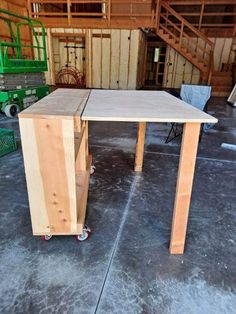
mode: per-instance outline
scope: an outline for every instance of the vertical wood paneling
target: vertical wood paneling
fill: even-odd
[[[127,89],[128,87],[128,70],[129,54],[129,50],[130,40],[128,39],[129,37],[129,31],[127,30],[122,30],[121,32],[121,36],[120,45],[121,43],[120,50],[120,60],[119,79],[119,89]]]
[[[222,48],[224,44],[224,38],[217,38],[215,41],[215,45],[214,62],[215,70],[220,71],[221,60]]]
[[[167,45],[166,53],[165,64],[164,72],[163,85],[164,87],[168,87],[169,86],[169,82],[168,79],[169,75],[170,59],[170,46]]]
[[[176,59],[175,70],[176,68],[175,72],[175,76],[174,85],[177,86],[181,86],[182,82],[183,82],[185,62],[185,58],[184,58],[179,54],[177,52],[176,57],[177,57]]]
[[[185,83],[188,82],[186,83],[191,83],[192,71],[193,66],[192,65],[189,61],[186,60],[185,63],[185,69],[183,78],[183,82]]]
[[[200,74],[200,72],[196,67],[192,66],[193,71],[192,72],[193,74],[192,75],[191,84],[199,84]]]
[[[46,83],[51,85],[55,85],[55,67],[53,51],[54,47],[53,46],[53,38],[51,34],[51,30],[49,28],[47,31],[47,36],[46,40],[47,50],[48,68],[48,70],[45,74],[46,79]]]
[[[229,58],[233,38],[229,38],[210,38],[211,41],[215,42],[214,61],[214,66],[216,71],[221,71],[223,62],[224,63],[227,63]]]
[[[71,226],[75,232],[77,227],[76,214],[71,217],[71,213],[76,212],[76,203],[75,168],[72,166],[75,164],[70,162],[75,160],[74,141],[74,126],[73,119],[66,121],[58,119],[34,119],[34,129],[32,130],[35,134],[37,145],[40,172],[44,188],[44,194],[50,226],[50,231],[55,233],[60,232],[68,233],[72,231]],[[69,173],[67,173],[67,169],[71,169]],[[28,152],[24,151],[25,155]],[[65,130],[66,134],[63,133]]]
[[[110,43],[111,39],[109,38],[102,38],[102,78],[102,82],[101,87],[107,89],[109,89],[110,81],[110,66],[111,62],[110,57]],[[109,30],[105,31],[104,29],[103,34],[110,34],[110,32]]]
[[[53,38],[53,54],[54,58],[55,72],[59,71],[60,67],[60,58],[59,47],[59,43],[58,38],[54,37]]]
[[[135,89],[141,86],[140,64],[144,63],[144,54],[142,54],[145,41],[140,30],[98,30],[100,29],[93,30],[71,29],[56,28],[50,30],[53,32],[79,33],[86,32],[86,70],[86,77],[87,87],[96,88],[127,89]],[[200,71],[173,49],[169,47],[166,58],[164,83],[162,87],[171,88],[179,88],[183,82],[187,83],[198,84],[200,77]],[[210,38],[210,40],[215,41],[216,47],[214,56],[215,70],[220,70],[223,63],[227,63],[230,53],[232,38]],[[54,54],[53,52],[55,72],[59,70],[61,66],[65,66],[67,58],[63,48],[64,42],[59,45],[58,38],[52,37]],[[80,71],[84,70],[81,67],[85,66],[85,62],[81,62],[84,56],[81,49],[72,50],[72,62]],[[102,37],[92,37],[92,34],[101,34],[101,32],[104,34],[110,34],[110,38]],[[52,79],[46,73],[47,83],[52,84]],[[202,46],[204,43],[199,40],[198,44]]]
[[[75,148],[75,144],[74,137],[71,135],[74,134],[74,122],[68,119],[63,119],[62,122],[63,145],[64,149],[65,147],[64,154],[65,166],[67,183],[69,187],[69,195],[68,199],[69,205],[69,213],[70,221],[69,230],[72,232],[76,232],[77,226],[77,214],[75,210],[76,206],[76,195],[75,191],[76,187],[75,177],[76,176],[70,175],[74,173]]]
[[[120,37],[121,31],[119,30],[112,30],[111,33],[111,69],[110,88],[113,89],[118,89],[119,85],[119,76],[120,56]]]
[[[169,59],[168,62],[166,57],[166,73],[164,83],[164,87],[171,88],[180,88],[182,83],[182,82],[194,84],[199,84],[200,75],[200,71],[189,62],[183,57],[176,52],[170,47]],[[214,63],[214,67],[215,71],[221,71],[223,63],[227,63],[229,58],[232,42],[232,38],[208,38],[213,42],[215,42]],[[197,44],[203,47],[204,43],[199,39]],[[201,51],[199,48],[198,50],[199,54]]]
[[[225,38],[224,48],[222,52],[221,65],[222,67],[222,63],[227,63],[229,58],[231,48],[232,44],[233,38]]]
[[[144,86],[145,80],[146,68],[146,64],[147,44],[147,40],[145,35],[143,32],[139,32],[138,45],[138,52],[137,60],[138,58],[137,65],[137,79],[136,88],[138,89]]]
[[[95,88],[101,88],[101,62],[102,58],[101,49],[101,38],[97,37],[92,37],[92,69],[93,73],[92,77],[93,77],[92,83],[92,87]],[[96,34],[101,32],[98,30],[94,30],[93,33]]]
[[[44,194],[44,188],[39,165],[39,160],[37,150],[37,143],[34,131],[34,123],[33,119],[19,119],[20,130],[21,134],[21,143],[23,151],[24,163],[26,178],[28,195],[31,212],[30,210],[32,224],[33,234],[39,233],[44,234],[50,233],[49,222],[46,206]],[[37,178],[37,180],[34,179]]]
[[[169,46],[169,59],[167,64],[166,65],[168,68],[166,82],[166,83],[168,85],[164,86],[169,88],[173,86],[173,76],[175,61],[176,52],[171,48]],[[166,60],[167,62],[167,57]]]
[[[97,29],[91,30],[65,29],[61,28],[52,28],[50,33],[86,33],[86,38],[85,45],[87,50],[73,48],[69,48],[69,59],[67,55],[67,49],[65,49],[66,42],[59,42],[59,38],[52,36],[53,55],[54,63],[54,71],[56,73],[70,61],[68,65],[76,67],[81,72],[86,73],[86,86],[91,88],[132,89],[136,89],[137,85],[138,63],[139,62],[143,65],[143,59],[138,62],[139,58],[140,45],[141,32],[138,30],[101,30]],[[75,36],[75,43],[71,38],[68,45],[77,46],[76,39]],[[47,79],[47,84],[52,84],[52,75],[50,74]],[[93,37],[93,34],[97,34],[102,36]],[[49,45],[49,41],[47,38],[47,48]],[[86,61],[83,61],[84,56]]]
[[[129,33],[131,33],[130,36],[131,37],[130,42],[130,49],[129,68],[128,85],[128,89],[136,89],[138,64],[138,60],[139,44],[140,36],[139,38],[140,33],[138,30],[134,30]]]
[[[85,42],[86,56],[86,87],[91,87],[91,70],[92,72],[91,64],[90,59],[91,61],[91,36],[90,34],[91,30],[86,30],[85,33],[86,38]]]
[[[182,83],[187,83],[198,84],[199,82],[200,75],[200,71],[196,68],[182,56],[173,49],[174,48],[169,47],[167,50],[167,54],[165,66],[165,77],[163,87],[170,88],[180,88]]]

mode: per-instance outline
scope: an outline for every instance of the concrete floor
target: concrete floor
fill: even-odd
[[[220,122],[208,133],[203,135],[198,154],[185,252],[184,256],[171,256],[168,251],[173,204],[179,153],[179,138],[167,145],[163,143],[168,131],[167,125],[157,124],[149,124],[147,134],[143,174],[136,174],[132,171],[136,130],[135,124],[97,122],[90,124],[90,146],[97,172],[91,177],[87,214],[87,221],[93,232],[91,238],[82,243],[76,242],[73,237],[54,237],[48,242],[32,236],[28,203],[21,149],[15,152],[0,158],[0,235],[0,313],[25,313],[134,313],[163,314],[167,313],[196,314],[236,313],[236,178],[236,152],[220,148],[221,142],[236,143],[236,110],[229,106],[223,98],[215,98],[210,101],[209,112],[220,118]],[[0,127],[15,128],[18,142],[20,141],[17,119],[10,120],[0,115]]]

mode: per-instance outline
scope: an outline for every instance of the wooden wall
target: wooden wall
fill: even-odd
[[[95,88],[126,89],[136,89],[138,58],[140,34],[140,30],[118,30],[112,29],[110,30],[88,30],[88,42],[86,44],[89,48],[88,58],[89,60],[89,75],[87,81],[87,86]]]
[[[49,66],[55,74],[63,68],[70,66],[76,69],[78,72],[86,74],[86,65],[87,61],[85,56],[85,52],[86,48],[82,48],[85,46],[85,41],[86,33],[85,29],[66,29],[56,28],[47,30],[48,35],[47,38],[47,43],[49,47],[51,37],[52,60],[49,62]],[[50,52],[48,48],[48,56],[50,56],[51,50]],[[49,82],[54,85],[54,82]],[[63,37],[63,35],[64,34],[67,36]],[[71,48],[66,48],[66,46],[69,47]]]
[[[164,76],[163,87],[168,88],[180,88],[182,83],[198,84],[200,77],[200,71],[196,68],[187,60],[172,48],[168,46],[167,50]]]
[[[55,79],[53,79],[58,71],[63,65],[63,60],[66,60],[66,50],[59,47],[55,34],[61,34],[59,35],[73,33],[76,41],[76,34],[78,34],[78,39],[81,34],[84,34],[85,40],[86,60],[86,87],[95,88],[122,89],[135,89],[137,85],[137,78],[138,62],[142,63],[139,57],[139,48],[142,54],[142,48],[139,43],[143,35],[140,30],[121,30],[113,29],[109,30],[89,29],[71,29],[54,28],[50,29],[47,29],[47,45],[49,64],[49,71],[46,75],[47,83],[51,85],[55,84]]]
[[[200,71],[196,68],[188,61],[173,49],[170,46],[167,50],[164,81],[163,87],[170,88],[180,88],[181,84],[183,83],[198,84],[200,77]],[[224,63],[231,63],[234,61],[235,55],[232,48],[233,38],[225,37],[227,38],[208,38],[215,43],[214,62],[214,71],[221,71]]]
[[[223,63],[233,63],[234,59],[234,54],[232,50],[233,37],[229,38],[225,37],[227,38],[209,38],[211,41],[215,43],[214,62],[215,71],[221,71]]]
[[[144,87],[144,72],[146,61],[145,57],[146,53],[146,36],[141,30],[95,29],[86,29],[52,28],[47,30],[47,41],[49,65],[49,72],[46,73],[47,83],[51,85],[55,84],[55,75],[66,61],[66,50],[63,51],[62,47],[59,48],[58,42],[58,38],[55,34],[78,34],[78,39],[82,34],[85,39],[85,62],[84,66],[86,77],[86,86],[92,88],[125,89],[138,89]],[[163,85],[164,88],[180,88],[182,83],[198,84],[200,79],[200,71],[171,47],[167,47],[164,78]],[[233,62],[235,54],[232,50],[232,38],[227,37],[223,38],[210,38],[216,45],[214,60],[215,71],[220,71],[222,67],[223,63]],[[77,66],[81,71],[81,63],[77,62]]]
[[[1,0],[0,3],[0,9],[4,9],[23,16],[28,16],[27,5],[27,0]],[[29,28],[25,26],[21,26],[21,40],[23,44],[30,44],[32,41],[30,32]],[[4,22],[0,20],[0,37],[6,41],[10,41],[10,33],[8,27],[5,22]],[[22,51],[25,57],[30,57],[32,56],[31,51],[32,50],[26,48]],[[2,14],[4,16],[9,18],[13,20],[17,20],[15,18]],[[11,50],[9,50],[9,54],[11,54]]]
[[[144,85],[145,81],[146,63],[147,55],[147,42],[146,35],[142,32],[140,32],[139,47],[138,61],[137,78],[137,83],[136,88],[138,89],[142,87]]]
[[[26,16],[28,16],[27,7],[27,0],[1,0],[0,3],[0,8],[3,9],[10,11],[14,13]]]
[[[141,27],[155,27],[155,22],[154,18],[155,12],[155,5],[153,0],[141,0],[136,1],[130,0],[125,1],[123,0],[114,0],[108,1],[102,0],[90,1],[80,1],[80,4],[70,0],[53,0],[49,1],[37,0],[28,0],[31,5],[29,5],[29,13],[31,17],[38,18],[44,23],[46,27],[92,28],[90,27],[101,29],[111,29],[115,28],[124,29],[137,29]]]
[[[157,0],[112,0],[80,1],[80,5],[77,1],[65,0],[28,0],[34,7],[29,6],[30,10],[30,15],[36,18],[40,17],[40,20],[48,27],[53,27],[90,28],[92,23],[92,28],[119,28],[123,29],[128,28],[134,29],[143,28],[155,28],[156,24],[156,5],[160,2]],[[166,0],[175,10],[181,14],[196,27],[202,30],[213,29],[214,33],[226,27],[233,28],[235,23],[235,0],[223,0],[219,1],[209,0],[190,0],[170,1]],[[83,4],[83,9],[80,8]],[[217,6],[215,2],[218,2]],[[225,11],[227,15],[224,15]]]

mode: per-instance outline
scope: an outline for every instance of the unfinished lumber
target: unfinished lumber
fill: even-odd
[[[68,235],[75,234],[78,238],[85,230],[84,223],[86,212],[91,160],[88,149],[88,121],[115,121],[138,122],[139,126],[138,130],[135,163],[135,171],[142,171],[146,124],[148,122],[175,122],[184,123],[184,129],[181,150],[171,233],[170,254],[182,254],[184,249],[194,172],[201,123],[216,123],[217,119],[176,98],[165,92],[155,91],[78,90],[64,89],[59,89],[19,114],[22,143],[33,233],[35,235]]]
[[[137,139],[135,162],[135,171],[142,171],[146,124],[148,122],[169,122],[184,123],[184,129],[178,175],[171,234],[170,251],[171,254],[182,254],[184,250],[185,240],[192,187],[196,157],[201,123],[209,122],[210,123],[216,123],[217,119],[211,116],[165,92],[161,91],[126,91],[104,90],[92,90],[82,115],[82,120],[87,121],[114,121],[137,122],[139,123]]]
[[[138,130],[136,147],[135,162],[135,166],[134,170],[137,172],[138,172],[142,171],[143,161],[144,149],[145,141],[146,123],[147,122],[139,122],[138,126]]]
[[[172,226],[170,246],[170,252],[173,254],[182,254],[184,250],[185,241],[189,209],[192,189],[194,172],[198,145],[201,123],[186,123],[184,127],[180,157],[178,174],[176,191],[174,208]]]
[[[162,91],[127,90],[92,90],[91,92],[82,116],[82,120],[93,121],[111,121],[134,122],[168,122],[185,123],[189,122],[210,123],[216,123],[217,119],[204,112],[203,112],[166,92]]]
[[[80,235],[83,231],[88,191],[90,171],[91,157],[88,153],[88,126],[87,122],[81,122],[81,114],[90,91],[86,90],[59,89],[49,95],[19,114],[20,129],[29,201],[33,233],[35,235]]]

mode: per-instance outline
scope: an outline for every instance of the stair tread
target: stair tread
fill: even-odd
[[[204,63],[203,57],[199,56],[198,54],[193,52],[189,52],[187,46],[184,46],[184,39],[183,41],[181,45],[180,45],[179,41],[175,39],[174,35],[174,31],[172,37],[169,33],[165,33],[164,25],[162,29],[156,29],[156,33],[160,35],[163,40],[165,41],[173,48],[177,51],[190,62],[197,67],[198,67],[198,69],[204,73],[208,72],[209,65]],[[162,4],[167,12],[167,19],[169,10],[173,15],[173,11],[175,11],[175,17],[180,21],[187,27],[191,26],[192,25],[177,12],[167,3],[166,4],[164,0]],[[201,38],[206,42],[207,38],[204,33],[198,30],[198,29],[192,26],[192,30],[194,28],[196,37]],[[174,27],[171,27],[171,31],[170,29],[168,29],[171,33],[173,28]],[[159,22],[161,21],[161,17],[159,17]],[[221,76],[225,77],[224,75]]]
[[[156,33],[159,34],[162,39],[168,43],[171,47],[177,51],[190,62],[198,68],[202,73],[206,73],[208,71],[209,65],[205,63],[202,56],[199,56],[197,52],[195,53],[193,52],[189,52],[187,46],[184,45],[185,41],[183,40],[182,44],[180,45],[179,41],[174,37],[174,31],[172,35],[165,31],[164,26],[164,24],[162,29],[156,29]],[[207,38],[205,34],[194,27],[185,19],[177,12],[165,1],[164,0],[162,5],[163,5],[167,13],[167,19],[168,17],[168,12],[170,11],[172,15],[174,10],[175,12],[174,16],[186,26],[184,27],[190,27],[190,26],[195,29],[195,33],[196,37],[204,39],[202,40],[206,42],[207,42]],[[168,29],[171,34],[172,32],[173,26],[171,26],[171,29]],[[159,18],[159,23],[161,20],[161,15]],[[223,74],[220,76],[226,77],[226,75],[224,76]]]
[[[204,63],[204,61],[198,58],[197,54],[189,52],[186,46],[185,48],[182,43],[181,47],[179,43],[180,42],[178,42],[168,34],[163,31],[164,30],[160,30],[156,33],[160,35],[161,35],[162,39],[166,41],[170,46],[176,50],[184,57],[190,62],[194,65],[201,71],[205,74],[208,70],[208,66]]]
[[[216,71],[218,72],[213,72],[214,76],[223,77],[228,77],[232,76],[232,72],[220,72]]]

